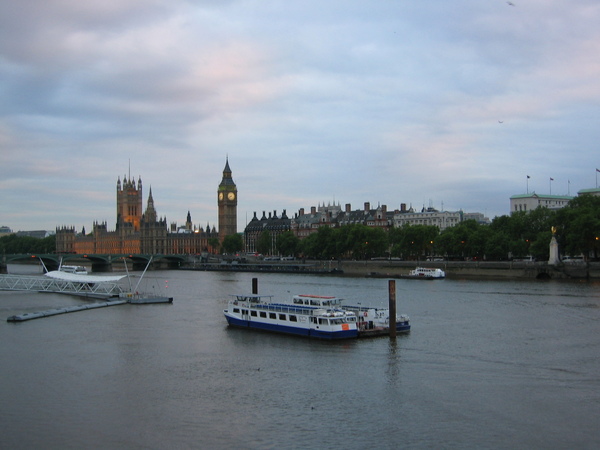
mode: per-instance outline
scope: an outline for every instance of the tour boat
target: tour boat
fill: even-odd
[[[83,266],[78,266],[62,265],[59,267],[59,271],[67,273],[71,273],[81,275],[87,275],[88,273],[87,269]]]
[[[342,306],[343,299],[334,296],[294,295],[291,302],[287,301],[276,303],[272,301],[272,296],[254,295],[236,295],[232,297],[224,313],[229,325],[235,326],[324,339],[346,339],[370,335],[389,334],[389,310],[360,306]],[[397,318],[396,332],[406,332],[410,330],[409,316],[403,315]]]
[[[432,268],[416,267],[415,269],[410,271],[408,275],[403,276],[402,278],[425,279],[441,279],[445,278],[445,272],[438,268]]]
[[[272,296],[253,295],[234,295],[224,313],[229,325],[303,336],[325,339],[341,339],[354,338],[358,337],[357,317],[355,313],[343,310],[332,301],[336,297],[319,297],[311,296],[312,302],[310,301],[306,304],[295,301],[291,303],[278,303],[272,302]]]

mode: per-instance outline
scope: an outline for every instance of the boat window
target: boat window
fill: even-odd
[[[328,320],[324,318],[319,318],[319,324],[323,325],[327,325],[328,324]]]
[[[276,313],[269,313],[269,318],[272,319],[276,319]]]
[[[320,306],[320,301],[316,300],[310,300],[310,304],[316,306]]]
[[[251,316],[256,317],[257,317],[257,311],[251,311]]]
[[[279,314],[279,320],[286,320],[286,314]]]
[[[293,300],[294,305],[295,304],[303,304],[303,299],[295,298]]]
[[[310,317],[310,322],[312,323],[316,323],[317,321],[315,317]]]
[[[260,317],[262,318],[266,318],[267,316],[266,312],[262,311],[260,313]]]
[[[247,315],[248,314],[248,310],[243,309],[242,312],[242,314],[246,314]]]
[[[240,311],[240,309],[238,308],[234,308],[233,311],[235,313],[239,313]]]
[[[290,315],[289,318],[290,321],[293,322],[297,322],[297,316],[293,315]]]

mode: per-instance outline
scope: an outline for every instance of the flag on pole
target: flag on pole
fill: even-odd
[[[600,169],[596,168],[596,172],[600,172]]]
[[[527,179],[530,179],[530,177],[531,176],[527,175]],[[596,169],[596,170],[600,172],[600,170]]]
[[[550,176],[550,181],[554,181],[555,180],[551,177]]]

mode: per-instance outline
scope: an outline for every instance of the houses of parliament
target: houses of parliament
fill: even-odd
[[[73,227],[61,227],[56,229],[56,245],[57,253],[95,254],[195,254],[218,251],[218,245],[227,235],[237,234],[237,189],[227,160],[217,192],[218,214],[218,229],[207,224],[206,228],[193,226],[190,213],[188,210],[185,226],[177,227],[176,223],[167,224],[167,220],[158,216],[155,208],[151,187],[148,195],[145,212],[142,205],[143,195],[141,176],[137,181],[130,177],[124,176],[122,181],[118,178],[116,187],[117,199],[117,218],[115,230],[109,231],[106,222],[94,222],[92,232],[78,234]]]

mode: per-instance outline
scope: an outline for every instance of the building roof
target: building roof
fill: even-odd
[[[515,199],[534,198],[555,199],[570,200],[574,198],[573,196],[561,195],[540,195],[534,192],[526,194],[520,194],[511,196],[510,199]]]
[[[595,194],[600,195],[600,188],[596,187],[597,188],[583,189],[579,191],[578,190],[578,195],[587,194]]]

